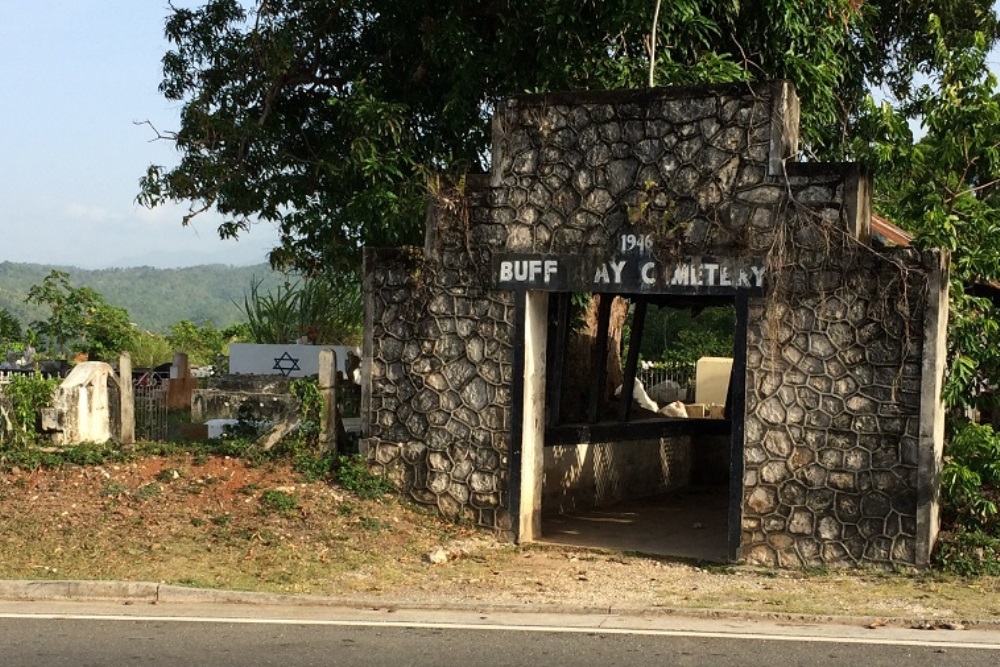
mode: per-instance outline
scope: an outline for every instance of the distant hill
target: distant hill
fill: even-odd
[[[144,267],[91,270],[26,263],[0,262],[0,306],[19,319],[23,326],[48,316],[47,308],[23,302],[31,286],[40,283],[54,268],[69,273],[71,283],[76,287],[86,286],[100,293],[108,303],[127,309],[133,323],[144,329],[165,334],[172,324],[185,319],[201,325],[209,321],[221,328],[245,319],[234,302],[240,303],[252,280],[262,280],[262,290],[270,289],[284,282],[286,276],[271,270],[267,264],[240,267],[217,264],[171,269]]]

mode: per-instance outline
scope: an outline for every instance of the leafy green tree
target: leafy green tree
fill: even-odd
[[[876,167],[876,208],[915,234],[919,247],[945,247],[953,253],[948,340],[949,368],[943,396],[949,406],[959,408],[975,407],[996,413],[997,397],[995,389],[1000,378],[1000,310],[982,291],[1000,282],[1000,88],[987,60],[992,41],[987,34],[973,32],[958,40],[935,15],[929,18],[927,49],[931,66],[928,82],[904,92],[894,103],[867,101],[854,151]],[[997,520],[1000,483],[1000,437],[991,427],[955,418],[956,410],[950,418],[942,479],[943,517],[948,527],[958,529],[959,536],[940,550],[940,562],[946,567],[985,571],[988,566],[979,556],[987,544],[995,548],[1000,525]]]
[[[88,287],[74,287],[70,282],[68,273],[53,269],[41,283],[30,287],[26,301],[47,306],[51,312],[47,320],[32,322],[31,327],[45,339],[48,351],[66,353],[68,343],[73,342],[80,351],[87,352],[93,359],[107,359],[127,348],[134,329],[125,310],[106,303],[101,295]]]
[[[282,240],[270,257],[275,265],[297,267],[309,273],[356,268],[360,244],[393,245],[420,241],[426,171],[482,170],[488,166],[490,109],[498,99],[527,91],[648,86],[651,45],[656,42],[656,85],[787,78],[795,82],[803,101],[803,134],[812,152],[837,155],[869,82],[904,91],[931,60],[922,29],[932,10],[947,17],[946,29],[963,36],[976,27],[996,39],[996,20],[988,0],[933,0],[927,3],[849,0],[763,0],[756,2],[685,0],[605,2],[601,0],[504,0],[472,3],[453,0],[271,0],[267,1],[207,0],[200,8],[172,8],[165,33],[173,48],[165,55],[161,93],[182,105],[181,126],[159,135],[175,144],[182,158],[175,168],[152,165],[141,180],[139,202],[152,206],[168,201],[191,201],[191,215],[213,208],[224,216],[220,236],[237,237],[257,222],[277,224]],[[656,4],[662,4],[653,40],[650,36]]]
[[[919,247],[943,247],[952,251],[951,316],[949,327],[949,372],[944,398],[953,406],[975,405],[980,398],[991,396],[982,392],[1000,376],[1000,313],[989,299],[975,294],[979,286],[1000,281],[1000,90],[987,62],[991,41],[982,33],[971,34],[964,41],[950,42],[941,21],[932,15],[928,24],[931,70],[929,81],[913,89],[895,105],[868,100],[860,127],[862,138],[855,143],[856,153],[876,167],[876,208],[915,234]]]
[[[0,308],[0,345],[6,345],[10,343],[16,343],[21,341],[22,335],[21,325],[17,318],[4,308]]]
[[[220,355],[226,354],[229,343],[239,341],[250,340],[248,328],[245,323],[229,326],[222,330],[218,329],[210,322],[200,326],[186,320],[173,324],[168,339],[174,351],[188,354],[190,363],[197,365],[212,365]]]
[[[732,356],[736,324],[734,307],[730,306],[710,307],[696,313],[689,309],[663,308],[652,310],[647,314],[644,328],[641,352],[644,359],[680,363],[692,363],[705,356]]]

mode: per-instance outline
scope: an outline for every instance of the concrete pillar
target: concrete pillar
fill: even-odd
[[[524,388],[522,418],[522,447],[520,496],[520,515],[518,519],[518,540],[523,543],[541,538],[541,506],[544,463],[546,350],[549,294],[542,292],[528,292],[525,296],[526,300],[524,333],[525,337]]]
[[[940,491],[940,476],[943,465],[945,411],[942,395],[947,354],[947,324],[949,305],[950,254],[941,250],[938,266],[929,273],[927,287],[928,299],[924,320],[924,341],[923,348],[918,447],[918,490],[916,550],[915,558],[917,567],[928,567],[939,529]]]
[[[121,423],[119,437],[121,445],[131,445],[135,443],[135,413],[134,390],[132,379],[132,367],[131,358],[129,352],[123,352],[120,357],[119,364],[119,386]]]

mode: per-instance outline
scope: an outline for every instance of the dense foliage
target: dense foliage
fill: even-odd
[[[41,410],[51,405],[54,391],[60,381],[56,379],[46,379],[38,375],[16,375],[4,386],[0,401],[0,465],[13,452],[38,444],[41,437],[37,428]]]
[[[209,322],[222,329],[241,321],[242,316],[238,307],[247,286],[254,280],[260,281],[262,289],[269,290],[282,283],[286,278],[265,265],[239,267],[220,265],[208,265],[171,269],[142,267],[89,270],[24,263],[0,262],[0,306],[22,323],[45,319],[49,313],[44,305],[24,302],[30,287],[40,283],[54,267],[68,273],[73,284],[86,286],[101,294],[107,302],[127,310],[133,322],[141,329],[165,335],[174,323],[187,320],[201,326]]]
[[[858,156],[876,167],[876,208],[915,234],[920,247],[943,247],[952,252],[951,319],[949,324],[950,370],[944,399],[952,406],[976,405],[993,398],[986,390],[990,380],[1000,377],[1000,314],[990,300],[976,294],[983,288],[1000,281],[1000,100],[996,79],[986,60],[992,40],[982,33],[970,36],[968,41],[950,41],[936,16],[928,24],[932,68],[928,81],[894,104],[867,102],[862,124],[863,136],[854,143]]]
[[[172,346],[165,336],[146,331],[136,330],[133,335],[127,348],[131,356],[132,367],[136,369],[152,368],[171,361],[173,356]]]
[[[173,351],[187,354],[189,362],[193,365],[213,365],[221,355],[228,355],[228,345],[232,342],[250,341],[250,331],[246,323],[238,323],[222,329],[216,328],[211,321],[199,326],[188,320],[183,320],[172,325],[167,339]]]
[[[705,356],[727,357],[733,355],[735,326],[735,311],[732,306],[710,307],[697,312],[690,309],[660,308],[647,312],[643,335],[641,353],[644,359],[662,361],[674,364],[690,364]]]
[[[52,270],[41,283],[30,287],[26,301],[48,307],[47,319],[34,321],[31,326],[44,343],[49,354],[65,354],[68,350],[67,345],[72,344],[74,350],[87,353],[94,359],[108,359],[127,348],[134,330],[128,314],[124,309],[108,304],[99,293],[88,287],[74,287],[69,280],[69,274],[58,270]]]
[[[360,244],[389,245],[419,241],[426,170],[480,170],[488,167],[489,117],[496,100],[527,91],[647,86],[651,44],[657,44],[654,80],[656,85],[787,78],[795,83],[803,102],[803,137],[813,153],[837,155],[869,83],[908,91],[915,71],[925,71],[932,56],[923,34],[928,15],[937,11],[947,32],[963,37],[975,28],[997,33],[990,2],[983,0],[940,0],[927,3],[848,0],[763,0],[759,2],[672,0],[663,1],[654,37],[650,39],[655,6],[652,1],[500,0],[492,2],[361,0],[271,0],[267,2],[208,0],[198,8],[174,8],[166,21],[166,36],[173,46],[163,59],[162,94],[183,105],[180,128],[160,134],[180,150],[181,162],[175,167],[152,165],[141,182],[140,202],[152,206],[168,201],[191,201],[193,215],[212,207],[226,217],[218,232],[224,237],[242,235],[258,220],[278,225],[282,235],[271,261],[313,272],[355,268]]]
[[[249,341],[264,344],[285,344],[303,341],[314,344],[356,345],[360,343],[363,314],[360,282],[347,277],[338,279],[315,277],[304,279],[293,284],[287,283],[267,292],[261,291],[259,282],[252,283],[243,300],[242,310],[247,322],[246,331]]]
[[[11,343],[16,343],[21,342],[22,334],[21,322],[5,308],[0,307],[0,346],[5,346]]]

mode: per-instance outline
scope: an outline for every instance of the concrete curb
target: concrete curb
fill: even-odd
[[[147,582],[69,580],[0,580],[0,601],[91,601],[158,604],[227,604],[251,606],[321,607],[375,610],[439,610],[485,614],[512,613],[535,613],[645,617],[673,616],[706,619],[760,621],[812,624],[829,624],[865,627],[877,619],[880,625],[908,628],[947,622],[984,630],[1000,629],[1000,621],[995,619],[921,618],[822,615],[730,610],[652,607],[539,604],[497,604],[454,601],[433,603],[375,598],[347,598],[194,588]]]
[[[0,599],[21,601],[38,600],[55,600],[59,601],[74,600],[105,601],[156,601],[158,584],[146,582],[71,580],[9,581],[0,579]]]

